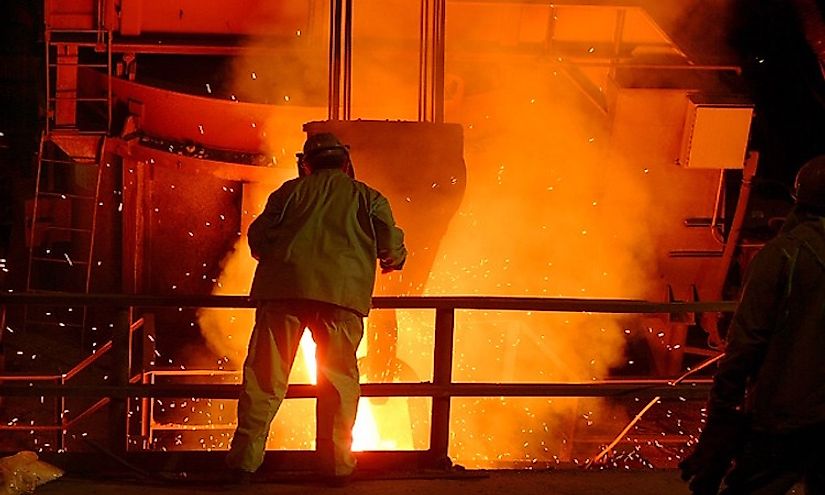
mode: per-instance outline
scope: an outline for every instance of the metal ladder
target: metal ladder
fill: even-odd
[[[44,35],[45,49],[46,122],[39,146],[35,191],[27,221],[29,257],[26,289],[30,292],[62,292],[89,293],[91,288],[95,235],[106,140],[112,121],[112,32],[102,27],[104,22],[98,18],[98,29],[53,29],[47,24]],[[87,307],[71,308],[40,307],[26,307],[24,314],[24,331],[35,330],[49,337],[50,331],[63,332],[75,328],[81,351],[87,351]],[[108,80],[105,90],[88,90],[100,85],[86,83],[84,79],[94,77],[92,71],[104,70]]]
[[[89,154],[69,155],[59,145],[59,135],[48,137],[44,134],[41,138],[34,198],[29,221],[29,259],[26,290],[30,292],[63,292],[90,293],[95,236],[102,170],[101,155],[105,146],[105,136],[85,136],[79,141],[89,148]],[[46,327],[78,330],[82,350],[86,344],[86,308],[26,307],[24,325],[26,331],[37,327],[47,333]]]
[[[91,70],[105,69],[107,76],[112,75],[112,32],[104,29],[52,29],[48,27],[44,33],[46,76],[45,80],[46,98],[46,134],[48,138],[52,133],[65,131],[80,134],[107,134],[110,129],[112,117],[112,83],[109,76],[105,91],[91,92],[92,85],[83,85],[83,78],[89,76]]]

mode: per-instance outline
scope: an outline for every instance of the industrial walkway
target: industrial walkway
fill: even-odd
[[[591,471],[566,469],[534,471],[467,471],[466,476],[449,479],[434,477],[410,477],[391,479],[368,479],[358,480],[343,488],[328,487],[320,483],[307,480],[297,483],[256,483],[242,487],[228,487],[212,484],[189,482],[165,485],[123,481],[101,481],[68,477],[47,484],[34,491],[38,495],[176,495],[203,493],[226,493],[272,495],[344,494],[361,495],[438,495],[442,494],[459,495],[602,495],[690,495],[686,485],[679,479],[678,472],[673,470]]]

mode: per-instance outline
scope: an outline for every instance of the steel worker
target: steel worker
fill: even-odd
[[[695,495],[716,494],[724,477],[725,486],[722,493],[729,495],[749,494],[784,495],[795,483],[804,482],[807,495],[825,494],[825,456],[822,451],[825,440],[825,216],[825,159],[824,155],[810,160],[797,172],[795,193],[796,205],[779,235],[764,246],[753,260],[740,302],[729,330],[725,354],[715,375],[708,406],[708,419],[694,452],[680,464],[684,477]]]
[[[348,149],[331,133],[322,133],[308,137],[299,158],[299,177],[288,181],[270,195],[264,211],[249,227],[248,238],[252,254],[258,262],[250,296],[257,301],[256,319],[243,369],[243,389],[238,402],[238,424],[226,460],[235,481],[245,483],[262,463],[270,424],[284,398],[289,374],[305,327],[309,327],[316,344],[319,396],[317,403],[317,449],[324,476],[335,484],[347,482],[357,464],[351,452],[352,434],[360,392],[356,351],[363,334],[363,318],[369,312],[376,275],[376,260],[383,273],[402,269],[406,256],[402,230],[396,226],[388,201],[382,194],[354,178]]]

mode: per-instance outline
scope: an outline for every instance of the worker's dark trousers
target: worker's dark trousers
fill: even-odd
[[[289,374],[305,327],[309,328],[316,343],[316,359],[318,367],[319,399],[317,403],[317,448],[324,474],[342,476],[351,474],[355,467],[355,460],[351,452],[352,436],[360,393],[356,351],[363,334],[363,319],[355,313],[329,304],[301,300],[297,301],[274,301],[261,303],[256,312],[256,320],[243,370],[243,390],[238,403],[238,423],[226,461],[229,467],[254,472],[262,465],[266,441],[271,422],[284,398]]]
[[[805,495],[825,495],[825,455],[822,450],[825,439],[825,424],[819,426],[782,434],[754,433],[746,444],[744,451],[736,460],[734,468],[725,480],[727,486],[722,495],[785,495],[792,486],[799,482],[805,483]]]

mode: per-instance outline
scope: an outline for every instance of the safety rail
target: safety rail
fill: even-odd
[[[0,425],[0,431],[54,431],[57,435],[57,441],[60,450],[64,449],[64,441],[63,434],[84,419],[103,408],[111,401],[111,397],[104,397],[82,411],[72,418],[68,418],[65,414],[66,408],[65,399],[70,394],[38,394],[42,396],[49,395],[57,395],[59,399],[57,406],[57,417],[60,424],[44,425],[18,425],[12,424]],[[0,385],[4,382],[26,382],[31,389],[40,390],[43,385],[33,386],[34,382],[55,382],[57,387],[71,387],[67,382],[92,365],[112,349],[112,341],[108,341],[65,373],[45,375],[29,375],[25,374],[5,375],[0,375]],[[143,328],[146,322],[145,318],[141,317],[130,324],[129,329],[130,338],[133,333]],[[2,315],[0,328],[5,328],[5,304],[0,304]],[[142,378],[142,373],[130,377],[130,384],[134,384]],[[0,398],[4,395],[0,391]]]
[[[456,310],[530,311],[629,314],[670,314],[682,317],[687,313],[732,312],[736,302],[680,302],[662,303],[639,300],[508,297],[476,297],[422,296],[418,297],[374,297],[374,309],[435,309],[435,320],[432,382],[414,383],[367,383],[362,385],[362,397],[432,397],[430,447],[424,454],[432,466],[450,465],[448,454],[451,397],[617,397],[630,395],[669,398],[701,398],[706,396],[710,381],[706,379],[682,380],[678,383],[664,379],[590,381],[577,383],[457,383],[452,380],[453,347]],[[0,297],[0,305],[80,305],[117,307],[111,346],[112,368],[110,385],[33,384],[34,379],[22,384],[13,376],[0,376],[0,396],[24,396],[101,397],[110,399],[108,430],[109,449],[116,454],[125,454],[128,449],[128,398],[179,397],[233,399],[238,397],[241,386],[230,384],[137,384],[130,375],[132,310],[165,307],[254,308],[257,302],[243,296],[153,296],[147,295],[2,293]],[[317,390],[314,385],[289,384],[286,398],[316,398]]]

